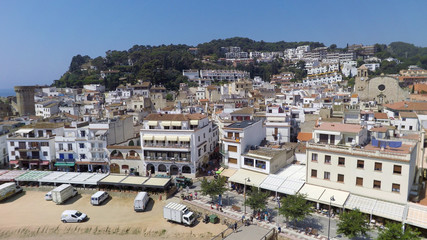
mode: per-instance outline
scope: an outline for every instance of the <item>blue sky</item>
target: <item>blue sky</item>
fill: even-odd
[[[119,0],[63,1],[59,0],[43,1],[0,0],[0,88],[7,88],[17,85],[50,84],[67,70],[72,56],[79,54],[92,56],[104,56],[107,50],[127,50],[136,44],[143,45],[176,44],[180,43],[194,45],[215,39],[239,36],[268,42],[279,41],[318,41],[329,45],[335,43],[340,47],[354,43],[372,44],[399,41],[409,42],[419,46],[427,47],[427,1],[254,1],[250,0],[242,1],[175,1],[141,1]]]

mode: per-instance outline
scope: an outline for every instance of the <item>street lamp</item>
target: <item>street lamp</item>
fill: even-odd
[[[246,216],[246,182],[250,182],[250,178],[248,177],[244,179],[244,213]]]
[[[331,196],[330,198],[329,209],[328,216],[329,214],[328,229],[328,240],[330,240],[330,227],[331,211],[331,202],[334,201],[335,201],[334,196]]]

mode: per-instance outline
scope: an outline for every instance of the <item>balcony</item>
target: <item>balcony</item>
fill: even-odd
[[[190,148],[190,144],[174,144],[158,143],[144,143],[144,148],[146,147],[163,148],[182,148],[186,149]]]
[[[241,137],[236,138],[234,137],[225,137],[224,135],[223,140],[236,142],[240,142],[241,141]]]
[[[171,157],[158,157],[148,156],[144,156],[145,161],[157,161],[170,162],[174,162],[189,163],[191,162],[191,158],[189,156],[189,158]]]

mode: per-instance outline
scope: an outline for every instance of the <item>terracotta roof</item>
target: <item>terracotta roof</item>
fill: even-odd
[[[375,113],[374,114],[374,118],[377,119],[389,119],[386,113],[383,113],[377,112]]]
[[[200,120],[206,118],[207,116],[203,114],[199,113],[193,113],[195,114],[191,114],[185,115],[191,120]]]
[[[401,112],[399,113],[400,117],[405,118],[416,118],[418,117],[416,113],[412,112]]]
[[[358,94],[356,93],[354,94],[353,95],[352,93],[351,98],[358,98]]]
[[[375,132],[387,132],[388,130],[388,128],[384,127],[374,127],[372,128],[368,131]]]
[[[235,111],[231,113],[232,115],[239,114],[253,114],[254,112],[254,108],[252,107],[246,107]]]
[[[423,91],[427,92],[427,84],[424,84],[420,83],[418,84],[414,84],[414,91],[418,91],[419,92]],[[412,87],[408,88],[411,89],[412,89]]]
[[[427,111],[427,102],[413,102],[401,101],[403,102],[398,102],[390,104],[385,104],[384,106],[391,109],[395,110],[404,111]]]
[[[324,122],[320,124],[320,126],[315,127],[315,130],[319,130],[332,131],[342,132],[359,133],[363,128],[362,126],[358,125],[351,124],[347,124],[332,122]]]
[[[313,139],[312,134],[313,133],[299,132],[297,138],[300,141],[305,142],[310,140]]]

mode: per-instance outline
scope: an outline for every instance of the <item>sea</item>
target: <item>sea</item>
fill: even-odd
[[[15,92],[13,88],[9,88],[11,89],[0,89],[0,97],[16,96]]]

